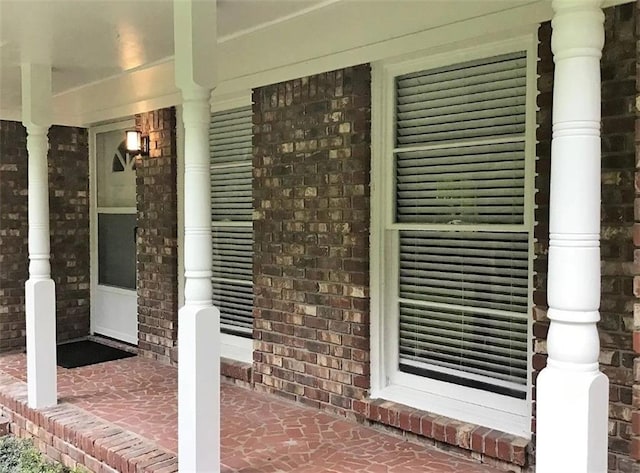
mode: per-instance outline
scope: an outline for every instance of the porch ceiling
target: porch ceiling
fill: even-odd
[[[173,83],[173,45],[172,0],[0,0],[0,118],[20,120],[21,91],[19,63],[24,62],[51,64],[53,69],[54,114],[56,123],[83,125],[178,103],[179,97]],[[385,42],[407,42],[410,36],[473,19],[508,12],[519,22],[533,23],[550,17],[550,0],[218,0],[221,93],[236,92],[239,87],[247,88],[296,76],[298,66],[317,61],[316,72],[377,59],[385,53],[373,54],[371,49]],[[498,21],[493,22],[496,30],[513,28],[513,20]],[[415,37],[413,48],[430,46],[426,39]],[[343,56],[342,63],[325,58]],[[626,0],[607,0],[609,4]]]
[[[173,53],[172,0],[0,0],[0,108],[8,109],[20,107],[20,62],[53,64],[53,94],[60,94],[79,87],[171,58]],[[282,19],[327,2],[322,0],[219,0],[218,34],[222,40]]]

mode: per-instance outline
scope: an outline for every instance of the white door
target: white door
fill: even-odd
[[[137,345],[136,245],[136,196],[134,158],[126,152],[124,140],[126,130],[133,128],[133,123],[125,122],[101,127],[92,130],[93,155],[92,192],[93,211],[92,230],[93,249],[92,254],[92,332]]]

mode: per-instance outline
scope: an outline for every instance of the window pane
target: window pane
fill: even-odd
[[[487,231],[487,226],[521,225],[525,223],[525,183],[526,52],[508,54],[404,75],[396,78],[396,100],[394,165],[395,171],[395,214],[397,223],[423,224],[425,229],[399,230],[398,267],[399,369],[406,372],[520,398],[525,398],[528,373],[529,231],[523,228],[522,232]],[[429,225],[451,225],[444,232]],[[457,231],[456,225],[466,225],[467,231]]]
[[[396,153],[396,207],[397,221],[402,223],[459,224],[520,224],[524,223],[525,179],[525,142],[508,142],[510,143],[467,146],[453,148]]]
[[[103,214],[98,215],[98,273],[99,284],[136,290],[136,253],[135,232],[137,218],[135,214]]]
[[[400,262],[399,266],[400,362],[401,370],[435,372],[456,376],[453,369],[461,372],[475,384],[482,383],[488,390],[522,394],[527,381],[528,299],[528,235],[515,233],[400,231]]]

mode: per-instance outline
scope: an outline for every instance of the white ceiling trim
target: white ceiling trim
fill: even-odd
[[[235,39],[279,24],[313,12],[344,0],[326,0],[322,2],[297,11],[273,20],[261,23],[250,28],[243,29],[231,34],[221,36],[218,40],[219,43],[224,43]]]

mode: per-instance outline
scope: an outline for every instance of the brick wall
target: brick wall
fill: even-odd
[[[140,355],[167,363],[171,362],[177,339],[177,313],[178,309],[177,290],[177,179],[176,118],[174,107],[136,115],[136,127],[150,138],[150,156],[137,158],[136,165],[137,224],[138,225],[137,254],[138,334]]]
[[[89,226],[87,129],[55,126],[49,132],[50,148],[48,159],[49,166],[51,253],[52,277],[56,285],[57,313],[57,338],[61,341],[88,335],[89,331],[89,301],[90,297],[89,274]],[[26,131],[20,122],[0,121],[0,350],[8,350],[25,347],[24,284],[28,274],[28,255],[27,240],[28,232]]]
[[[609,433],[609,472],[640,471],[631,456],[632,452],[632,406],[640,406],[640,401],[631,399],[634,382],[634,355],[632,343],[633,317],[634,303],[640,295],[640,283],[634,284],[634,248],[633,244],[635,147],[636,44],[637,38],[635,23],[638,17],[637,4],[628,4],[605,10],[605,25],[606,37],[602,60],[602,158],[601,255],[602,281],[599,331],[601,346],[600,360],[601,370],[610,378]],[[537,229],[536,291],[534,297],[536,305],[534,331],[535,342],[534,375],[545,365],[546,357],[544,353],[546,298],[545,290],[548,219],[548,178],[551,126],[551,97],[553,78],[550,45],[550,24],[544,24],[540,30],[539,94],[538,103],[541,109],[538,115],[538,206],[536,217],[539,222]],[[640,449],[636,449],[635,457],[639,459]]]
[[[57,313],[57,332],[58,342],[88,335],[90,330],[90,271],[89,202],[89,173],[88,134],[86,129],[54,126],[49,133],[50,147],[49,155],[51,256],[52,276],[56,285]]]
[[[24,283],[27,277],[28,266],[27,239],[27,164],[26,131],[20,122],[0,121],[0,349],[4,350],[25,347]]]
[[[254,381],[257,389],[271,392],[315,406],[341,412],[352,409],[352,402],[366,397],[369,386],[369,261],[370,75],[369,65],[362,65],[268,86],[254,90],[254,285],[255,303],[254,342]]]
[[[640,298],[640,178],[640,109],[636,103],[635,114],[635,127],[636,131],[635,140],[635,172],[634,179],[635,183],[633,240],[634,250],[634,275],[633,285],[634,295]],[[632,430],[631,457],[636,461],[634,473],[640,471],[640,467],[637,462],[640,458],[640,359],[636,355],[633,366],[634,380],[632,394]],[[636,300],[633,309],[633,349],[636,354],[640,353],[640,301]],[[640,47],[637,46],[635,51],[636,65],[636,75],[635,88],[636,94],[640,97],[640,70],[638,66],[640,62]],[[636,3],[634,12],[636,33],[636,39],[639,35],[640,29],[640,13],[638,4]]]
[[[602,62],[602,196],[601,219],[601,265],[602,273],[600,338],[601,342],[600,364],[602,370],[610,379],[609,431],[609,471],[622,472],[631,471],[631,417],[634,355],[632,343],[634,292],[633,283],[633,271],[634,251],[632,234],[634,218],[635,122],[636,70],[636,27],[637,5],[633,3],[606,10],[605,28],[606,34]],[[635,294],[640,297],[640,288]]]

